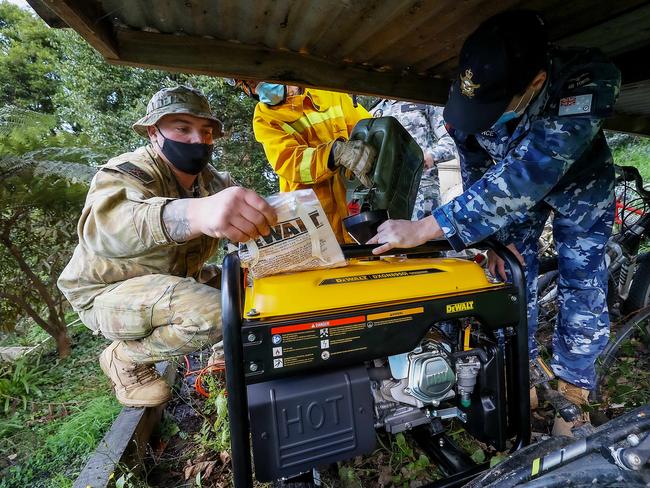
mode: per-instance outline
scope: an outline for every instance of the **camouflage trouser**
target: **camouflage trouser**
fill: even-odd
[[[612,230],[614,210],[613,205],[599,216],[595,224],[590,229],[584,229],[568,219],[556,213],[553,220],[553,234],[558,256],[559,273],[558,284],[558,317],[553,337],[553,352],[551,367],[557,376],[575,385],[589,389],[595,386],[595,361],[606,345],[609,335],[609,318],[607,304],[607,271],[605,263],[605,246]],[[528,220],[508,229],[510,238],[524,258],[527,283],[527,297],[530,357],[534,358],[539,354],[535,335],[538,323],[537,296],[538,260],[538,241],[551,209],[542,203],[530,211]]]
[[[129,279],[96,297],[91,309],[80,312],[80,316],[85,325],[91,329],[100,331],[107,339],[125,341],[127,353],[135,363],[146,363],[167,359],[171,356],[183,355],[216,343],[221,339],[221,295],[219,290],[197,282],[192,278],[184,278],[166,275],[155,274]]]
[[[438,172],[436,166],[423,171],[416,199],[412,216],[412,220],[420,220],[430,215],[433,209],[437,208],[440,204],[440,192]]]

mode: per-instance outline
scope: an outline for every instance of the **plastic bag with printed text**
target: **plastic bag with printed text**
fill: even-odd
[[[239,245],[239,255],[243,267],[249,268],[252,276],[256,279],[275,274],[323,268],[345,267],[346,263],[342,251],[324,211],[313,190],[306,189],[272,195],[266,199],[276,211],[278,216],[277,224],[271,228],[270,234]]]

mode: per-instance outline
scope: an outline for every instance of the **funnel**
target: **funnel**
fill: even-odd
[[[364,244],[373,237],[377,233],[377,229],[379,225],[388,219],[388,212],[384,209],[376,210],[365,211],[355,215],[343,219],[343,223],[347,231],[357,244]]]

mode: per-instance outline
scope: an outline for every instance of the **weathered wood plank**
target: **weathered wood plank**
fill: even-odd
[[[27,0],[27,2],[32,8],[47,24],[49,26],[53,28],[65,28],[69,26],[55,13],[46,5],[46,0]]]
[[[81,0],[41,0],[40,3],[45,5],[69,26],[77,32],[92,46],[105,57],[118,57],[118,52],[113,34],[112,27],[109,21],[104,17],[101,11],[93,11],[98,5],[93,2],[88,2]]]
[[[650,117],[644,116],[637,116],[622,114],[615,114],[614,116],[606,120],[604,126],[605,129],[613,131],[642,135],[646,136],[650,135]]]
[[[650,79],[650,64],[646,60],[650,59],[650,44],[639,49],[617,56],[611,58],[612,62],[618,66],[622,74],[622,84],[626,85],[639,82]]]
[[[189,36],[176,36],[147,32],[118,30],[116,34],[121,58],[106,59],[111,63],[218,76],[268,80],[354,93],[386,96],[438,104],[444,104],[447,98],[449,83],[445,80],[420,77],[412,73],[382,72],[351,65],[343,65],[311,56],[285,51],[273,50],[233,43]]]

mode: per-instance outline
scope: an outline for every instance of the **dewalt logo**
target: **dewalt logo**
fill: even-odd
[[[446,313],[448,314],[469,311],[474,309],[474,301],[468,301],[462,302],[451,304],[446,305]]]

